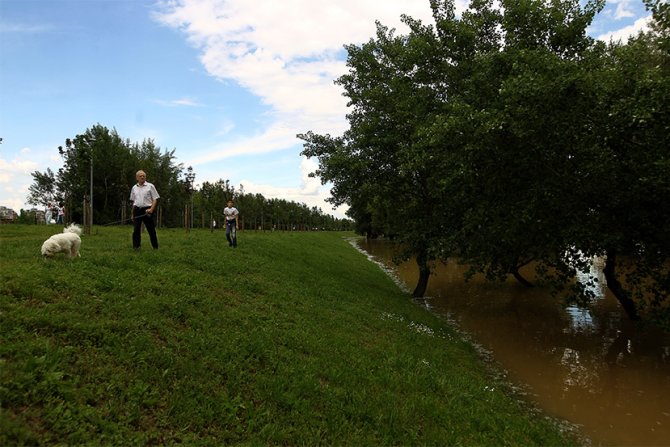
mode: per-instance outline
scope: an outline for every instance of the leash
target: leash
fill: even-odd
[[[112,222],[102,225],[103,227],[105,226],[116,225],[114,224],[124,223],[130,221],[134,219],[138,219],[149,215],[146,213],[141,215],[128,218],[123,220]]]

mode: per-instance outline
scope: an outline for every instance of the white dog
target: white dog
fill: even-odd
[[[81,243],[80,234],[81,236],[81,228],[75,224],[72,224],[63,230],[63,233],[56,234],[52,236],[43,243],[41,250],[42,255],[45,257],[51,257],[60,252],[65,253],[66,257],[71,258],[76,256],[80,256],[79,250]]]

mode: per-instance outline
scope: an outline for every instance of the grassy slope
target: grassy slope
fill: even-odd
[[[145,234],[141,253],[130,249],[130,228],[99,228],[96,235],[83,237],[81,259],[43,261],[38,254],[41,242],[58,227],[0,226],[0,444],[40,443],[145,445],[181,442],[191,444],[271,443],[312,444],[574,445],[546,419],[530,412],[495,381],[472,348],[445,323],[411,302],[378,267],[370,263],[337,233],[240,233],[240,248],[229,249],[223,232],[159,230],[160,251],[151,251]]]

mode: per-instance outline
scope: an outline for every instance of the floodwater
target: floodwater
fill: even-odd
[[[453,321],[477,343],[484,347],[505,370],[510,381],[523,387],[534,402],[548,414],[575,423],[594,445],[615,446],[670,446],[670,335],[647,325],[629,322],[615,299],[603,286],[596,289],[597,298],[590,308],[568,307],[541,288],[526,288],[512,279],[504,283],[488,283],[478,276],[466,283],[463,279],[465,267],[449,262],[437,266],[435,274],[431,276],[424,304],[434,312]],[[383,241],[359,240],[359,247],[379,261],[390,267],[392,252],[390,246]],[[401,281],[412,291],[419,273],[414,261],[393,267]],[[600,273],[599,284],[606,284]],[[599,274],[595,267],[591,273]]]

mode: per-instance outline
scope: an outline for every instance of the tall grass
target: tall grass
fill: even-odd
[[[343,240],[344,233],[242,232],[238,249],[228,248],[223,232],[159,230],[160,250],[152,251],[145,233],[142,251],[132,251],[129,227],[99,227],[82,241],[81,258],[44,260],[38,255],[42,241],[59,227],[5,225],[0,228],[0,445],[42,444],[142,445],[183,443],[189,445],[264,444],[349,445],[571,445],[577,442],[548,419],[528,409],[483,364],[474,348],[442,321],[410,301],[383,272]]]

